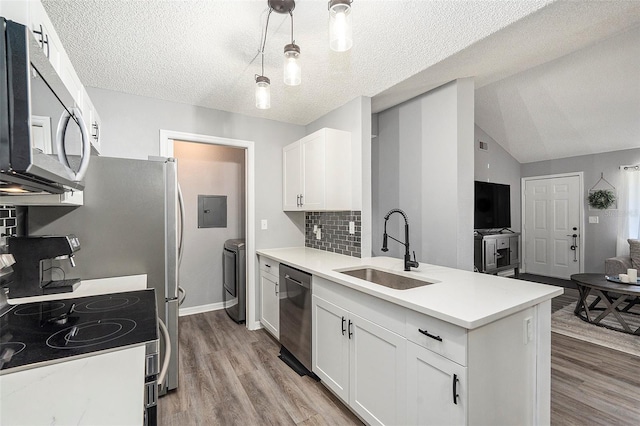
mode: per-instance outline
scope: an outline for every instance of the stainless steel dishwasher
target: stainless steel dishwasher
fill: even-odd
[[[311,275],[281,263],[279,270],[281,296],[279,304],[280,324],[280,341],[282,346],[280,358],[300,375],[309,374],[312,368],[311,358],[312,330],[312,312]],[[305,368],[302,370],[299,363]]]

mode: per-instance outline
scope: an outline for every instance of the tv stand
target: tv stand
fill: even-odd
[[[496,233],[488,233],[484,234],[477,230],[474,239],[474,264],[476,269],[480,272],[490,274],[496,274],[501,271],[505,270],[514,269],[516,277],[519,273],[519,257],[520,233],[509,230],[512,233],[504,234],[500,230]]]

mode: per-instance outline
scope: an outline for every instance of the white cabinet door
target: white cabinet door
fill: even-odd
[[[325,175],[326,171],[325,152],[325,134],[321,132],[316,134],[312,137],[303,139],[301,144],[302,160],[302,206],[304,210],[316,210],[325,208]]]
[[[411,342],[407,342],[407,363],[406,367],[407,387],[407,393],[406,410],[407,414],[406,423],[412,425],[436,425],[441,426],[466,424],[467,411],[466,376],[466,368],[460,365]]]
[[[313,365],[312,370],[326,385],[345,401],[349,401],[349,337],[347,328],[349,315],[347,311],[314,295],[313,299],[312,324],[312,343],[313,352],[312,361]]]
[[[263,326],[275,337],[279,340],[279,292],[278,279],[273,275],[262,271],[260,276],[261,304],[261,316],[260,320]]]
[[[396,425],[405,423],[406,367],[406,346],[407,342],[405,338],[365,319],[351,313],[347,332],[352,332],[350,358],[350,405],[368,424],[377,424]]]
[[[302,210],[300,203],[300,197],[302,194],[302,174],[301,151],[300,143],[294,143],[283,148],[283,210],[288,211],[293,211]]]

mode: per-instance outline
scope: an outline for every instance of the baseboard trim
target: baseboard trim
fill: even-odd
[[[219,310],[224,309],[224,302],[218,302],[218,303],[196,306],[195,307],[181,308],[179,310],[179,317],[187,316],[201,313]]]

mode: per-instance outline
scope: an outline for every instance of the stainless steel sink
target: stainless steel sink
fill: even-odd
[[[423,286],[435,283],[434,281],[422,280],[412,278],[371,268],[363,268],[345,271],[340,271],[341,273],[361,279],[393,289],[404,290]]]

